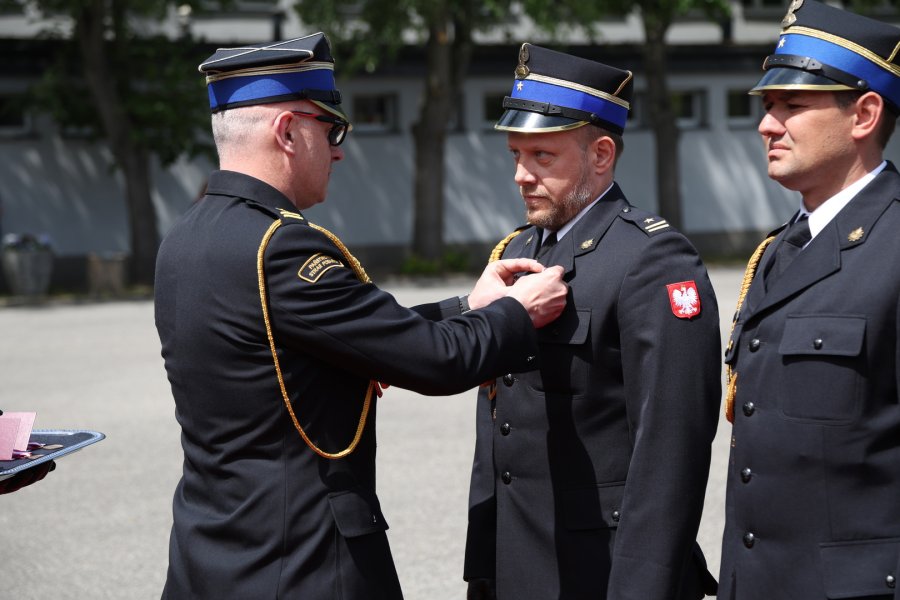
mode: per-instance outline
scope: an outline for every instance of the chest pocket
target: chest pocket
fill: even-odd
[[[778,349],[784,368],[784,379],[779,387],[782,412],[787,417],[800,420],[838,424],[849,422],[861,411],[864,380],[861,370],[866,367],[862,355],[865,341],[866,319],[861,315],[793,315],[787,317],[780,345]]]
[[[583,344],[587,339],[590,327],[591,309],[566,309],[557,320],[542,328],[537,331],[539,343],[544,344],[569,344],[574,345]]]

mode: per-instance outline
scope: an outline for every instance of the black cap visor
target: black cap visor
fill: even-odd
[[[748,92],[753,95],[760,95],[767,90],[796,90],[829,91],[851,90],[856,89],[822,75],[794,68],[784,67],[786,68],[772,68],[766,71],[760,81]]]
[[[573,129],[585,125],[587,121],[573,119],[556,115],[547,115],[535,112],[512,109],[506,109],[494,127],[498,130],[531,133],[561,131]]]

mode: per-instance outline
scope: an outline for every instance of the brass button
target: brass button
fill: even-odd
[[[511,428],[509,424],[510,423],[503,423],[500,428],[500,433],[504,436],[506,436],[510,434]]]
[[[751,401],[747,401],[749,402],[744,403],[742,407],[743,412],[745,416],[749,417],[753,415],[755,411],[755,404]]]
[[[749,343],[749,350],[752,352],[756,352],[760,347],[761,343],[759,339],[757,338],[753,338]]]

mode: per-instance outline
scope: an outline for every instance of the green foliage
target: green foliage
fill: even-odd
[[[106,5],[110,12],[106,34],[107,60],[119,101],[130,126],[131,143],[158,158],[163,165],[171,164],[181,156],[214,155],[213,147],[204,133],[209,129],[209,114],[203,78],[195,70],[202,57],[198,57],[195,44],[188,38],[172,40],[160,35],[146,35],[139,28],[149,29],[166,16],[168,6],[185,3],[165,0],[113,0]],[[85,70],[77,39],[62,37],[57,30],[48,29],[42,36],[55,39],[52,63],[44,70],[42,78],[30,89],[30,97],[36,108],[47,112],[63,127],[77,130],[89,139],[96,140],[106,137],[97,101],[92,95],[85,80]],[[82,16],[82,10],[104,0],[25,0],[21,3],[43,12],[70,15],[75,22]],[[0,0],[9,3],[17,0]]]
[[[447,17],[458,26],[464,26],[471,30],[485,29],[500,23],[509,10],[512,0],[331,0],[327,2],[320,0],[296,0],[295,9],[303,21],[325,32],[333,43],[332,50],[343,74],[359,71],[372,72],[384,61],[393,59],[405,44],[424,45],[430,26]]]

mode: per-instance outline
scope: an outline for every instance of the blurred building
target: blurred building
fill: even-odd
[[[669,85],[679,110],[683,228],[706,257],[747,257],[765,232],[783,222],[796,208],[799,198],[768,179],[756,126],[762,113],[759,100],[745,93],[760,77],[762,61],[776,42],[788,0],[733,0],[730,20],[714,24],[699,14],[685,16],[669,29]],[[54,242],[58,265],[54,277],[58,285],[77,288],[87,271],[86,256],[128,253],[128,227],[121,177],[109,171],[108,149],[86,141],[43,115],[23,110],[0,112],[0,233],[48,233]],[[371,272],[379,273],[399,265],[412,238],[412,125],[418,116],[425,57],[413,45],[395,62],[372,73],[344,77],[338,64],[339,86],[355,129],[343,146],[347,158],[335,168],[328,201],[306,212],[307,218],[337,232]],[[520,14],[509,15],[509,25],[480,36],[447,147],[445,242],[481,261],[495,242],[524,221],[521,202],[512,180],[513,166],[503,134],[492,130],[503,96],[510,92],[520,42],[553,43]],[[643,79],[640,50],[644,38],[638,10],[626,17],[600,22],[600,43],[592,43],[579,33],[557,33],[567,50],[635,71],[636,97],[625,137],[626,150],[617,168],[617,179],[632,202],[653,211],[657,208],[653,140],[642,111]],[[198,48],[198,64],[210,47],[296,37],[318,30],[299,21],[288,0],[238,0],[229,13],[173,11],[165,26],[174,39],[186,29],[205,44]],[[0,64],[0,107],[10,106],[40,74],[34,67],[50,42],[34,40],[48,22],[47,16],[15,11],[0,14],[0,50],[7,59]],[[154,172],[154,195],[162,233],[196,199],[213,164],[197,159]],[[874,15],[897,22],[897,9],[886,6]],[[887,156],[899,157],[900,143],[894,138]]]

